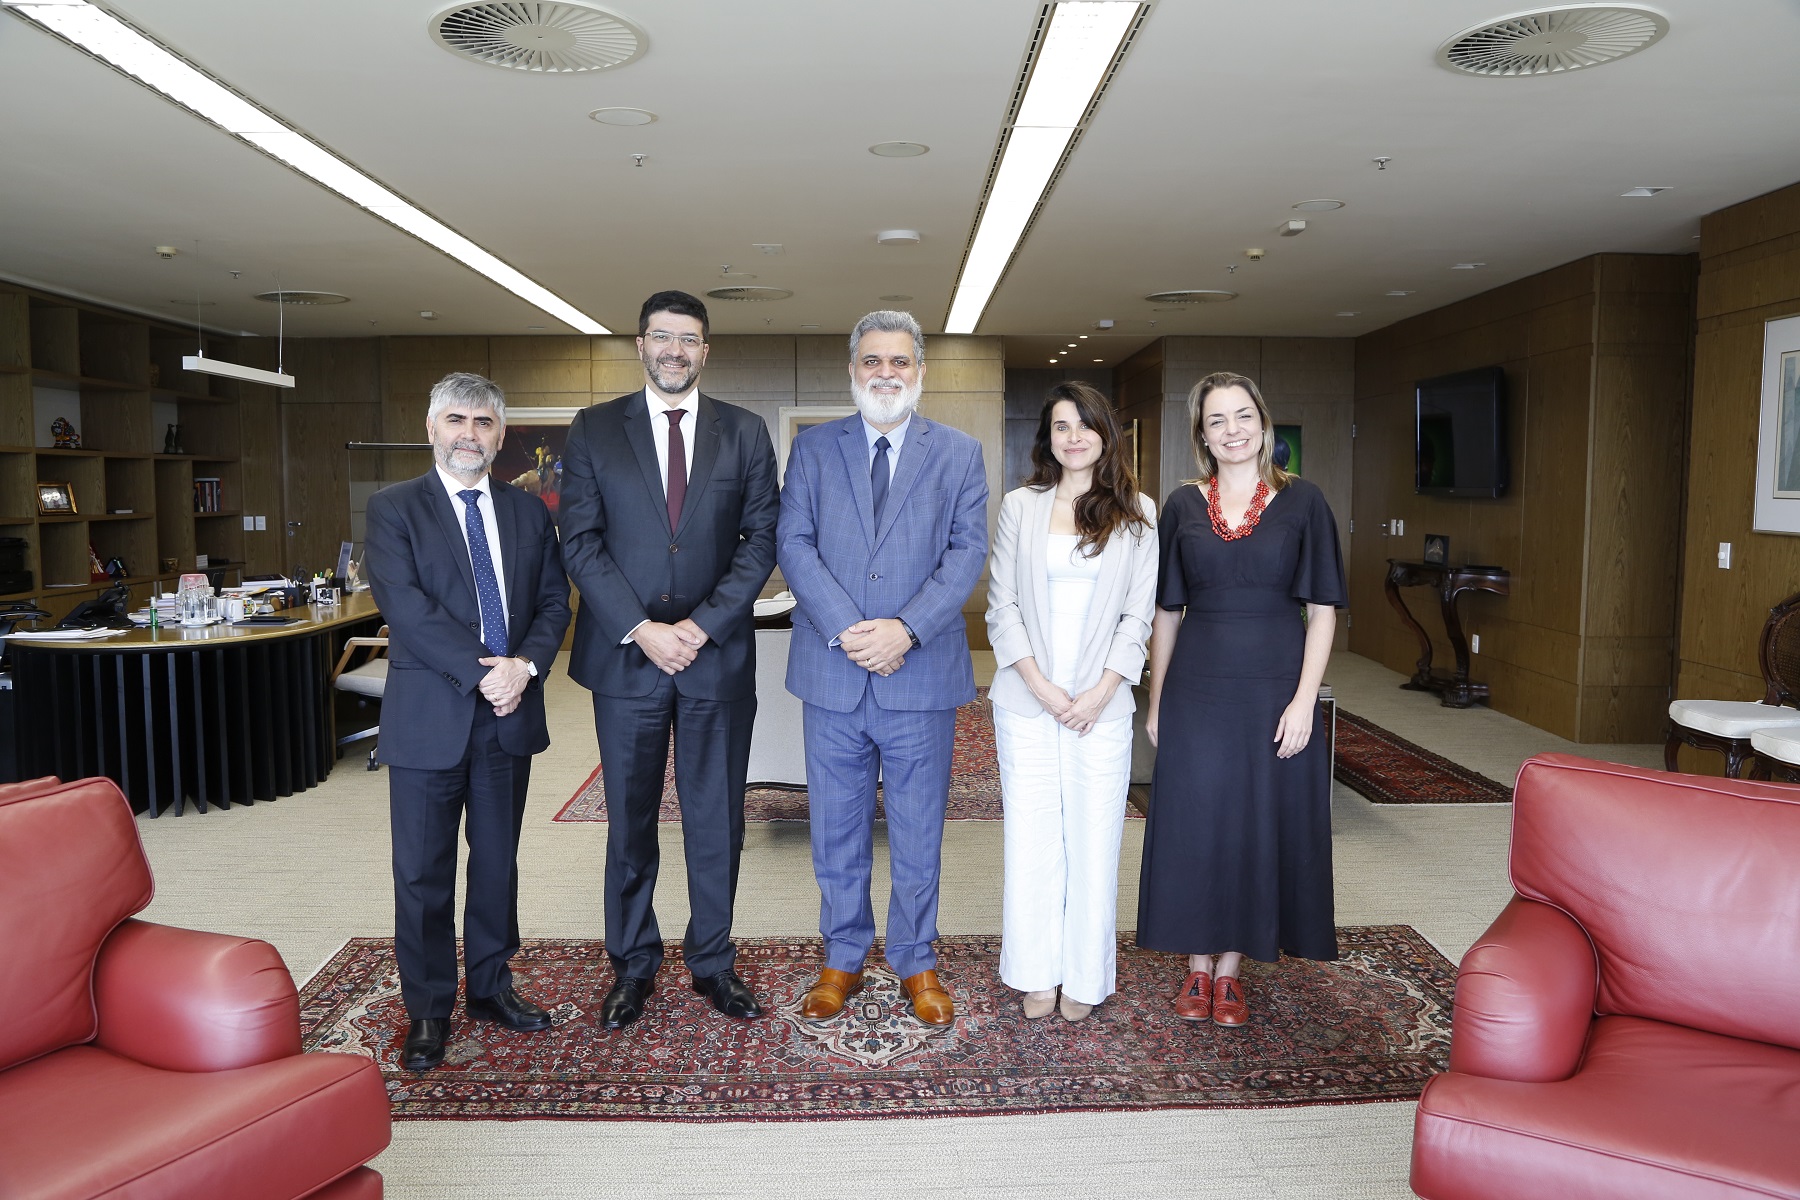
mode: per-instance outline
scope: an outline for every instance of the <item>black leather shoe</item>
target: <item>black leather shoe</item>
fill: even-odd
[[[535,1004],[519,995],[511,986],[489,997],[479,999],[471,997],[466,1000],[467,1011],[471,1017],[492,1021],[518,1031],[531,1032],[547,1029],[553,1024],[550,1014]]]
[[[445,1056],[445,1044],[450,1024],[449,1019],[418,1019],[410,1022],[408,1033],[401,1051],[401,1064],[404,1069],[417,1072],[427,1071],[441,1064]]]
[[[652,978],[618,978],[601,1006],[601,1024],[604,1029],[611,1030],[621,1029],[637,1020],[641,1016],[645,1002],[654,992]]]
[[[708,997],[717,1010],[727,1016],[742,1019],[754,1019],[763,1016],[763,1010],[746,984],[733,969],[729,969],[710,976],[693,978],[695,992]]]

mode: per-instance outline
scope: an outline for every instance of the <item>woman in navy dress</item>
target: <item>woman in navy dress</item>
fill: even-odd
[[[1330,841],[1330,762],[1317,699],[1335,632],[1335,609],[1348,601],[1335,521],[1319,488],[1274,466],[1270,412],[1251,379],[1221,372],[1201,380],[1188,397],[1200,478],[1169,496],[1160,528],[1160,577],[1150,656],[1149,737],[1158,747],[1140,883],[1138,945],[1190,956],[1175,1004],[1178,1017],[1236,1027],[1248,1021],[1248,1006],[1238,974],[1244,956],[1272,962],[1282,954],[1325,960],[1337,958]]]

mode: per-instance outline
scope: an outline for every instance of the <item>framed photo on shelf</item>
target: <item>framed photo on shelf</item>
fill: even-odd
[[[75,515],[77,510],[71,484],[63,482],[40,481],[37,486],[37,505],[39,514],[48,516]]]
[[[1766,321],[1761,381],[1761,401],[1756,463],[1753,528],[1760,532],[1800,534],[1800,315]]]
[[[1436,565],[1447,565],[1449,554],[1449,539],[1447,535],[1433,534],[1426,534],[1424,539],[1423,562]]]

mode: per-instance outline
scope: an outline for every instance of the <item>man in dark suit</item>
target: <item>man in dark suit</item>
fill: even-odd
[[[379,758],[389,767],[397,958],[410,1026],[401,1057],[405,1068],[422,1072],[441,1064],[458,982],[454,919],[458,825],[465,820],[469,854],[464,919],[467,1013],[524,1032],[549,1028],[550,1015],[515,991],[508,962],[519,946],[516,857],[532,757],[549,746],[542,688],[570,620],[569,591],[554,527],[542,502],[488,474],[504,439],[505,399],[497,385],[477,375],[453,372],[432,388],[426,425],[437,466],[424,476],[377,492],[368,503],[365,559],[373,592],[389,630],[389,674],[383,701]]]
[[[697,392],[707,353],[707,309],[692,295],[670,290],[651,296],[642,307],[637,345],[647,380],[643,390],[578,413],[565,449],[560,521],[567,565],[581,597],[570,674],[594,693],[595,720],[609,811],[605,899],[606,940],[616,979],[601,1008],[602,1026],[619,1029],[640,1017],[664,953],[652,902],[659,861],[657,822],[672,732],[691,915],[682,947],[695,989],[727,1016],[755,1019],[763,1010],[736,971],[730,932],[743,835],[743,798],[756,702],[753,603],[773,569],[778,505],[775,456],[766,424],[758,415]]]

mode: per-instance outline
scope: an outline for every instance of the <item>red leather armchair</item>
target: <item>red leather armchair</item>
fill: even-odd
[[[1449,1069],[1424,1089],[1416,1116],[1411,1184],[1427,1200],[1800,1197],[1800,789],[1632,769],[1563,755],[1544,755],[1524,764],[1515,794],[1510,865],[1516,896],[1461,962]]]
[[[380,1075],[371,1061],[346,1055],[301,1053],[296,989],[280,955],[264,941],[172,928],[129,918],[152,898],[152,880],[128,803],[109,779],[62,784],[50,779],[0,788],[0,1196],[36,1200],[94,1197],[374,1200],[382,1195],[381,1176],[363,1165],[389,1144],[391,1116]]]

